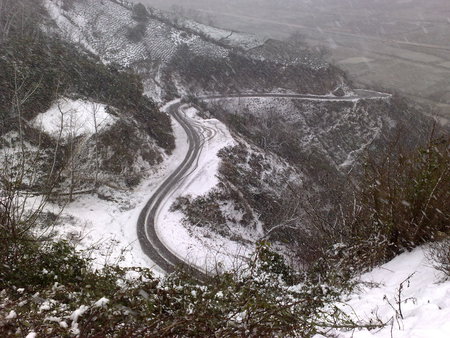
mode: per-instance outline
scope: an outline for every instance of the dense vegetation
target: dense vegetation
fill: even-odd
[[[320,260],[340,269],[350,276],[356,272],[364,271],[386,262],[401,253],[430,242],[448,240],[450,233],[450,140],[448,136],[432,139],[426,144],[412,150],[404,150],[400,145],[390,146],[388,155],[380,159],[376,153],[366,158],[362,174],[355,172],[346,179],[335,180],[334,184],[329,186],[329,194],[333,193],[335,203],[324,208],[323,201],[310,194],[306,187],[287,181],[289,174],[278,169],[267,178],[261,173],[270,169],[264,157],[252,154],[241,145],[221,151],[222,164],[220,170],[221,184],[207,195],[194,198],[180,197],[173,207],[184,212],[186,224],[205,226],[229,238],[227,221],[236,222],[227,218],[220,206],[223,201],[233,201],[233,206],[245,216],[239,221],[242,228],[253,224],[252,210],[257,212],[260,220],[264,222],[268,240],[283,243],[295,252],[295,261],[302,266],[314,265]],[[443,268],[447,270],[449,249],[439,244],[440,250],[434,254],[441,262]],[[268,180],[269,187],[277,184],[282,193],[277,193],[264,187]]]
[[[244,336],[289,335],[307,337],[320,332],[324,333],[332,327],[351,328],[362,326],[375,328],[381,326],[382,322],[355,323],[338,309],[325,310],[326,306],[339,299],[340,287],[327,285],[325,275],[320,284],[312,277],[301,277],[295,287],[288,287],[286,281],[292,283],[293,278],[289,269],[278,255],[271,253],[267,246],[261,246],[245,274],[228,273],[213,277],[204,285],[198,284],[182,273],[176,273],[163,280],[155,278],[148,269],[123,269],[111,266],[95,271],[90,269],[88,260],[81,258],[68,243],[24,242],[15,259],[7,261],[3,257],[0,269],[1,309],[0,333],[4,336],[34,332],[41,336],[106,336],[131,337],[154,336],[164,337],[175,336]]]
[[[168,71],[175,71],[179,74],[182,86],[191,94],[204,93],[221,93],[254,92],[263,91],[268,92],[282,88],[294,90],[300,93],[311,93],[324,94],[332,91],[347,81],[343,72],[333,66],[329,65],[317,69],[311,68],[310,64],[293,63],[283,60],[278,62],[265,57],[257,58],[245,52],[232,50],[227,51],[228,56],[224,58],[213,57],[206,55],[200,55],[182,44],[179,48],[177,55],[168,66]],[[171,73],[165,74],[170,80]],[[280,50],[287,46],[280,46]]]
[[[162,279],[157,278],[147,269],[123,269],[116,266],[106,266],[98,271],[93,269],[87,253],[79,253],[67,242],[55,241],[46,230],[55,217],[40,210],[21,213],[22,207],[18,186],[11,185],[2,187],[4,196],[12,196],[11,200],[1,199],[0,286],[2,298],[0,302],[0,334],[7,336],[35,332],[42,336],[69,335],[92,336],[215,336],[271,336],[275,335],[309,337],[317,333],[326,334],[332,328],[348,329],[365,328],[374,329],[387,325],[375,317],[366,322],[355,322],[337,307],[342,297],[355,286],[352,278],[356,273],[386,261],[400,252],[431,241],[437,241],[432,253],[436,266],[448,275],[449,199],[448,185],[450,161],[448,140],[441,139],[416,152],[389,157],[382,163],[368,165],[366,176],[368,183],[355,193],[355,203],[346,209],[333,225],[324,223],[324,218],[316,218],[315,231],[308,240],[309,250],[314,246],[315,260],[298,272],[287,265],[282,256],[272,251],[268,243],[260,243],[257,250],[244,267],[215,276],[211,275],[206,283],[200,284],[181,271]]]

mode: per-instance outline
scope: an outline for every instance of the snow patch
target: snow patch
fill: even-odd
[[[17,313],[13,310],[11,311],[10,311],[8,315],[4,318],[7,320],[9,320],[17,318]]]
[[[94,305],[94,307],[100,307],[100,308],[104,307],[109,303],[109,299],[108,299],[104,297],[103,297],[97,301]]]
[[[47,112],[39,114],[31,123],[53,137],[66,139],[73,138],[83,135],[91,135],[97,132],[103,131],[111,126],[115,123],[116,118],[107,112],[105,105],[91,101],[79,100],[75,100],[64,98],[54,103]]]
[[[89,310],[89,306],[88,308],[86,305],[82,305],[70,315],[70,319],[72,320],[71,330],[70,330],[73,334],[77,335],[81,332],[80,331],[78,327],[78,321],[79,317]]]

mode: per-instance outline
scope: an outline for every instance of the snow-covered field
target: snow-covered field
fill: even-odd
[[[364,330],[347,332],[339,331],[333,332],[339,337],[369,338],[373,337],[416,338],[445,338],[450,337],[450,280],[443,282],[443,275],[432,267],[433,263],[426,257],[426,247],[421,247],[411,252],[402,254],[391,261],[362,276],[361,281],[367,285],[358,292],[350,296],[349,300],[340,306],[355,319],[365,321],[376,317],[389,324],[382,329],[374,330]]]

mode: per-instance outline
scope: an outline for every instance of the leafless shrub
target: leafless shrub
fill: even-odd
[[[357,180],[348,181],[346,185],[329,186],[329,193],[337,194],[332,200],[341,200],[336,204],[327,206],[320,202],[320,197],[298,191],[296,196],[306,214],[301,218],[303,225],[302,231],[295,232],[295,240],[291,246],[296,253],[298,261],[303,265],[315,264],[319,260],[323,260],[322,269],[339,269],[348,277],[357,272],[365,271],[389,260],[402,252],[410,250],[417,246],[444,238],[450,233],[450,148],[450,139],[444,138],[431,138],[428,144],[413,151],[405,151],[393,145],[383,158],[367,158],[364,175]],[[439,268],[448,271],[448,240],[434,245],[433,256]],[[286,206],[293,201],[286,201]]]
[[[40,18],[37,14],[43,11],[40,0],[0,0],[0,45],[9,38],[12,34],[24,37],[37,34],[40,32],[37,23]]]
[[[427,253],[428,258],[432,263],[435,269],[443,273],[447,279],[450,279],[450,238],[447,238],[431,243],[430,247]]]
[[[432,139],[427,145],[413,152],[403,152],[397,149],[387,153],[385,158],[380,162],[367,161],[365,177],[355,193],[355,198],[352,204],[343,207],[341,212],[337,219],[339,225],[336,229],[339,236],[342,240],[345,253],[351,261],[355,268],[369,268],[386,261],[404,251],[410,250],[415,247],[449,235],[450,231],[450,192],[448,188],[450,184],[450,139],[446,138]],[[445,254],[445,250],[436,250],[441,256]]]

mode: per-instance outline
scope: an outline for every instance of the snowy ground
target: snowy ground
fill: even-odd
[[[353,294],[344,303],[337,304],[357,320],[364,322],[377,318],[388,324],[385,328],[374,330],[345,331],[339,330],[332,332],[338,337],[354,337],[358,338],[375,337],[450,337],[450,281],[443,282],[443,276],[436,271],[426,257],[424,248],[419,248],[410,253],[406,253],[367,274],[361,275],[362,288]],[[142,253],[136,234],[136,226],[139,213],[149,198],[157,188],[183,160],[188,147],[187,136],[179,124],[174,121],[173,125],[176,138],[176,150],[164,163],[149,174],[148,179],[132,192],[116,192],[113,196],[115,201],[108,201],[92,196],[83,196],[67,206],[63,212],[64,227],[62,231],[65,235],[78,240],[81,248],[94,248],[90,251],[97,264],[117,263],[123,266],[137,266],[154,267],[153,263]],[[181,194],[195,197],[206,193],[218,183],[216,175],[220,160],[216,153],[224,147],[235,144],[233,139],[226,127],[217,120],[199,118],[195,109],[185,108],[185,114],[203,135],[205,144],[194,171],[183,180],[176,192],[169,197],[157,216],[157,231],[162,241],[178,256],[209,271],[217,269],[221,270],[241,266],[242,259],[252,251],[252,247],[246,247],[201,228],[196,229],[195,233],[183,225],[181,212],[169,212],[171,204]]]
[[[61,224],[56,230],[64,236],[74,240],[82,250],[87,250],[98,266],[108,263],[117,263],[123,266],[132,267],[152,267],[157,268],[143,253],[138,242],[136,229],[138,216],[145,204],[159,186],[179,165],[183,161],[187,148],[187,137],[181,126],[174,119],[172,125],[176,138],[176,148],[171,156],[166,159],[161,165],[154,167],[147,177],[137,188],[132,191],[107,190],[104,194],[111,195],[112,200],[101,199],[93,195],[80,196],[73,202],[68,205],[63,209]]]
[[[443,275],[432,267],[432,263],[426,258],[426,248],[417,248],[413,252],[402,254],[383,266],[377,268],[361,277],[361,281],[376,287],[365,286],[360,292],[353,294],[350,298],[342,307],[355,318],[362,320],[378,317],[384,322],[390,323],[386,327],[380,330],[364,330],[353,332],[335,332],[338,337],[352,337],[356,338],[377,337],[412,338],[439,338],[450,337],[450,281],[443,282]]]

